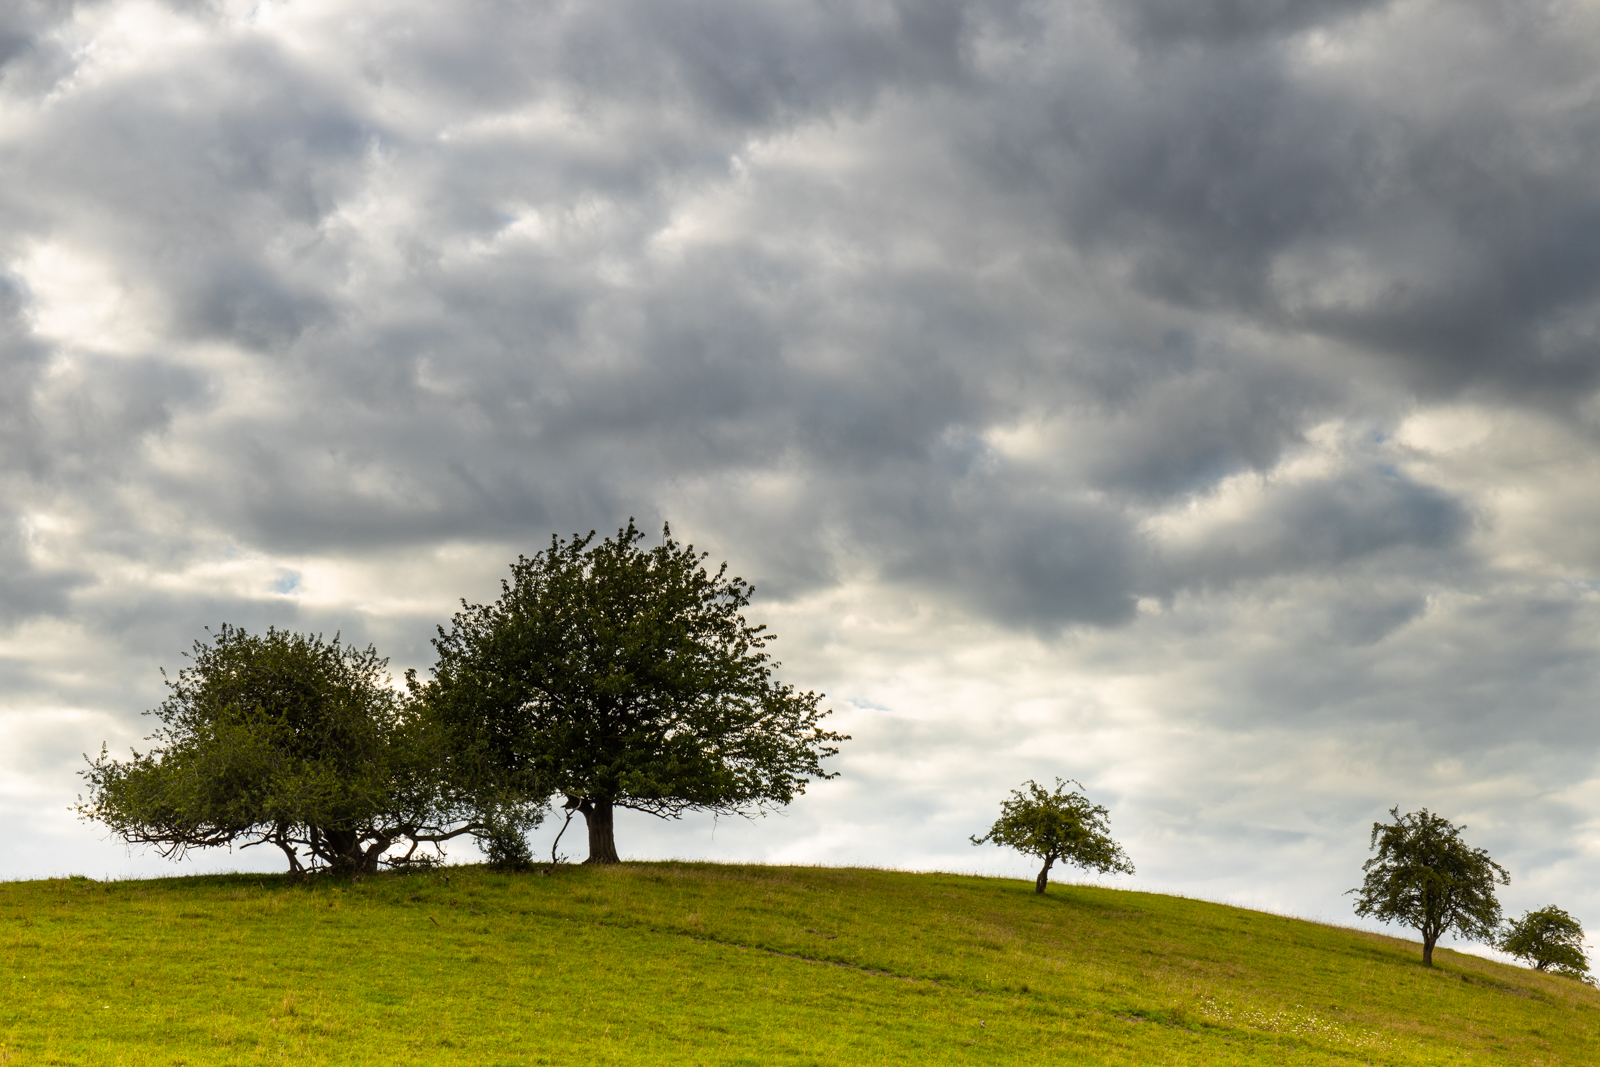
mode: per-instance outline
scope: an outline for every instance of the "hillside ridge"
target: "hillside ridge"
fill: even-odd
[[[547,877],[460,866],[347,880],[240,874],[100,882],[82,878],[0,883],[0,1053],[17,1063],[251,1063],[290,1057],[316,1063],[614,1063],[618,1064],[1033,1063],[1045,1052],[1079,1063],[1449,1063],[1484,1054],[1511,1063],[1588,1063],[1600,1041],[1600,993],[1582,983],[1446,949],[1425,969],[1416,944],[1383,934],[1193,898],[1067,883],[1039,898],[1028,880],[864,868],[782,867],[671,862],[560,868]]]

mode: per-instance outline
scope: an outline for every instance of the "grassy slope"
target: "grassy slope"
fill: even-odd
[[[1580,984],[1441,950],[1435,970],[1421,968],[1416,944],[1192,900],[1084,887],[1056,886],[1041,900],[1024,881],[858,870],[641,864],[612,869],[565,868],[552,877],[497,875],[474,867],[340,884],[235,876],[101,884],[80,880],[0,884],[0,1063],[83,1063],[838,1064],[842,1063],[1383,1064],[1498,1062],[1592,1063],[1600,1046],[1600,993]]]

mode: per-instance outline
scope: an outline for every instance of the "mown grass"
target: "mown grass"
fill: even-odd
[[[1422,968],[1415,943],[1192,900],[1081,886],[1054,886],[1040,899],[1029,882],[887,871],[661,863],[516,876],[470,867],[344,882],[235,875],[101,883],[80,879],[0,884],[0,1064],[424,1063],[429,1064],[1254,1064],[1595,1063],[1600,1047],[1600,993],[1580,983],[1441,950],[1434,970]]]

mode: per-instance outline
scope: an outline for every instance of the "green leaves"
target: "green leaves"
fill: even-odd
[[[439,730],[387,684],[386,663],[373,648],[357,649],[332,640],[271,629],[255,636],[225,624],[209,643],[195,642],[191,665],[169,682],[170,696],[154,713],[160,721],[155,750],[119,762],[103,752],[84,772],[90,799],[77,805],[80,816],[101,822],[127,841],[154,845],[165,855],[180,857],[191,847],[271,843],[282,849],[296,871],[304,849],[312,865],[371,870],[391,843],[400,839],[437,841],[463,832],[464,804],[448,780],[449,767]]]
[[[772,636],[742,616],[754,590],[742,579],[704,568],[705,554],[672,541],[668,527],[657,547],[643,548],[644,534],[631,522],[614,536],[597,542],[594,534],[557,540],[531,558],[519,557],[495,604],[467,605],[439,632],[434,677],[417,691],[450,727],[456,748],[473,764],[472,774],[487,785],[542,795],[553,793],[670,816],[691,808],[745,814],[790,802],[812,779],[831,777],[819,761],[836,753],[842,735],[821,729],[820,695],[776,682],[765,646]]]
[[[1432,949],[1440,936],[1452,931],[1466,939],[1494,943],[1501,916],[1494,884],[1509,884],[1509,874],[1483,850],[1470,848],[1461,838],[1461,829],[1426,809],[1401,815],[1397,806],[1391,810],[1392,824],[1374,823],[1370,841],[1378,853],[1362,865],[1366,874],[1362,888],[1349,891],[1357,894],[1356,914],[1412,926],[1423,935],[1425,964],[1432,965]]]
[[[301,848],[319,865],[369,870],[395,842],[434,843],[471,831],[507,866],[525,862],[518,836],[541,819],[550,795],[562,793],[608,827],[613,804],[666,816],[693,809],[748,814],[791,801],[812,779],[832,777],[820,765],[845,737],[821,728],[820,695],[774,681],[765,628],[743,619],[752,588],[663,532],[663,543],[647,551],[632,521],[613,538],[575,537],[515,563],[498,602],[464,607],[434,642],[440,658],[427,683],[408,673],[406,694],[392,690],[377,652],[278,630],[255,636],[225,625],[210,643],[196,642],[192,665],[179,673],[158,715],[157,750],[122,762],[102,754],[85,773],[91,798],[77,809],[123,837],[180,857],[187,848],[240,843],[278,845],[298,871]]]
[[[1037,884],[1038,892],[1043,893],[1050,868],[1058,859],[1098,873],[1134,873],[1133,865],[1120,846],[1109,834],[1108,809],[1090,802],[1081,792],[1067,790],[1068,783],[1083,788],[1079,782],[1057,778],[1053,793],[1031,779],[1002,803],[1002,814],[984,836],[970,838],[974,846],[993,842],[1045,860]]]
[[[1588,960],[1583,950],[1584,933],[1579,922],[1563,910],[1553,905],[1534,911],[1529,911],[1520,919],[1510,921],[1496,946],[1508,953],[1529,962],[1539,971],[1553,969],[1559,973],[1591,983]]]

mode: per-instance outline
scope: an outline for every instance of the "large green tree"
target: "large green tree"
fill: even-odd
[[[151,713],[160,721],[153,750],[119,761],[103,750],[84,773],[89,795],[76,806],[80,816],[100,822],[127,842],[152,845],[164,856],[181,858],[190,848],[271,844],[283,850],[292,871],[326,868],[345,873],[372,871],[391,848],[405,845],[410,859],[417,849],[488,828],[477,816],[483,804],[451,782],[446,736],[387,682],[386,662],[375,650],[276,629],[258,635],[225,624],[209,641],[196,641],[189,665],[168,681],[169,697]]]
[[[813,779],[830,778],[819,761],[836,753],[842,735],[821,728],[820,695],[778,682],[766,646],[773,636],[741,614],[754,590],[743,580],[703,566],[708,554],[677,544],[664,526],[662,544],[647,549],[632,520],[613,537],[573,536],[513,564],[496,603],[464,606],[434,642],[439,657],[430,680],[414,689],[451,727],[456,751],[490,789],[530,796],[559,794],[587,819],[590,863],[618,862],[612,818],[617,806],[671,818],[689,809],[750,815],[791,801]]]
[[[1081,793],[1082,783],[1057,778],[1054,792],[1030,780],[1003,802],[1000,816],[985,835],[970,838],[974,845],[992,843],[1010,847],[1044,861],[1036,880],[1036,893],[1045,894],[1051,869],[1058,860],[1101,873],[1134,873],[1134,866],[1109,832],[1108,809],[1093,803]],[[1068,790],[1069,783],[1079,789]]]
[[[1390,811],[1392,823],[1374,822],[1369,845],[1377,852],[1363,864],[1364,885],[1348,892],[1357,894],[1356,914],[1386,922],[1398,922],[1415,928],[1423,937],[1423,964],[1432,966],[1433,950],[1439,938],[1450,931],[1465,939],[1494,944],[1502,915],[1494,886],[1509,884],[1509,874],[1482,849],[1469,847],[1461,837],[1462,828],[1426,809],[1401,815],[1397,806]]]

